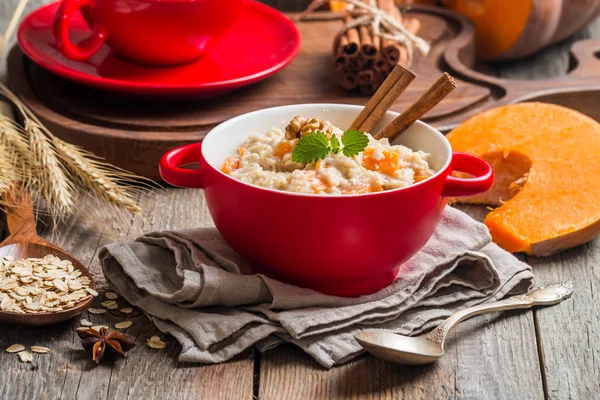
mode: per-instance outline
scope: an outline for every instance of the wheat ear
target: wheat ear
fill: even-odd
[[[114,178],[121,179],[123,178],[115,175],[115,171],[110,168],[110,166],[92,158],[82,149],[71,144],[66,143],[55,137],[52,140],[62,162],[73,176],[85,187],[90,189],[96,194],[112,205],[123,209],[133,213],[139,213],[141,210],[135,202],[126,188],[115,183]]]
[[[12,167],[13,172],[15,172],[15,176],[19,179],[21,187],[28,188],[33,184],[36,174],[35,169],[30,160],[31,153],[29,147],[28,139],[24,136],[24,132],[10,119],[0,114],[0,145],[3,149],[5,154],[6,160]]]
[[[134,195],[156,190],[157,186],[154,182],[146,178],[140,177],[102,161],[101,159],[77,146],[65,142],[55,137],[27,107],[7,87],[0,83],[0,94],[5,96],[16,108],[24,120],[25,130],[16,127],[16,133],[21,133],[22,138],[27,139],[27,156],[32,166],[38,165],[31,187],[39,191],[49,204],[49,210],[51,214],[61,216],[67,210],[72,209],[73,201],[73,193],[80,191],[96,194],[98,199],[118,210],[139,214],[141,210],[133,199]],[[49,166],[61,171],[61,179],[47,181]],[[53,162],[40,163],[39,158],[47,158],[39,151],[46,149],[45,155],[53,155],[48,159]],[[57,199],[60,192],[62,201],[54,204],[51,202]],[[43,165],[45,170],[41,170]]]
[[[61,168],[61,164],[57,157],[53,146],[42,130],[40,126],[32,120],[28,119],[25,124],[25,131],[29,139],[29,145],[31,152],[31,159],[38,168],[38,174],[39,178],[34,182],[34,187],[48,203],[48,208],[51,214],[62,218],[73,210],[73,195],[74,189],[65,171]]]
[[[7,153],[4,147],[0,146],[0,197],[3,197],[6,192],[10,189],[11,183],[15,180],[19,178],[17,173],[12,167],[8,159]]]

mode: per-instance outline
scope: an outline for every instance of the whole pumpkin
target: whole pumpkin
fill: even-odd
[[[474,22],[477,30],[477,53],[479,58],[485,60],[501,59],[505,60],[525,57],[551,44],[561,41],[584,27],[600,14],[600,0],[442,0],[445,6],[466,16]]]

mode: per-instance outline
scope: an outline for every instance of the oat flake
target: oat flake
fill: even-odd
[[[115,324],[114,327],[117,329],[124,329],[128,328],[132,326],[133,322],[129,320],[121,322]]]
[[[22,351],[18,353],[19,359],[20,357],[21,362],[27,363],[31,363],[33,361],[33,357],[32,354],[26,351]]]
[[[48,353],[52,350],[50,348],[42,346],[31,346],[31,351],[35,353],[44,354]]]
[[[6,352],[11,353],[21,352],[21,351],[25,350],[25,346],[24,346],[21,344],[14,344],[12,345],[6,349]]]

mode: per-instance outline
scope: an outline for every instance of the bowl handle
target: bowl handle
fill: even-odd
[[[94,23],[92,35],[85,40],[85,44],[81,45],[74,44],[69,37],[69,24],[74,15],[82,7],[96,7],[94,0],[64,0],[61,4],[54,19],[53,32],[58,50],[66,57],[75,61],[83,61],[88,59],[99,50],[106,40],[106,31],[100,26]]]
[[[159,166],[159,172],[164,181],[174,186],[189,188],[204,188],[204,184],[201,169],[195,169],[197,170],[178,168],[183,165],[200,162],[202,142],[199,142],[174,148],[165,153],[161,159]]]
[[[494,180],[494,173],[492,168],[487,162],[480,158],[472,155],[453,151],[452,170],[471,174],[474,177],[468,178],[460,178],[449,175],[446,179],[441,196],[448,197],[465,197],[483,193],[487,191],[493,186]]]

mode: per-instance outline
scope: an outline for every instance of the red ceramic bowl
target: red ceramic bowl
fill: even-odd
[[[166,153],[160,163],[160,173],[165,181],[175,186],[204,189],[208,207],[217,229],[232,248],[252,263],[255,271],[282,281],[337,296],[355,296],[372,293],[385,287],[396,277],[400,266],[425,245],[439,222],[448,197],[469,196],[487,191],[493,185],[493,169],[484,161],[474,156],[453,152],[445,136],[429,125],[418,121],[393,143],[430,153],[429,165],[438,172],[433,176],[409,187],[376,193],[353,195],[319,195],[290,193],[263,188],[241,182],[221,172],[220,168],[227,157],[236,153],[236,149],[250,134],[263,133],[273,127],[283,128],[296,115],[325,119],[343,129],[349,126],[363,107],[350,105],[312,104],[277,107],[248,113],[224,122],[209,132],[203,142],[176,148]],[[463,179],[450,176],[453,170],[470,173],[474,178]],[[200,161],[199,170],[182,169],[178,166]],[[398,113],[387,112],[380,125],[390,122]]]

